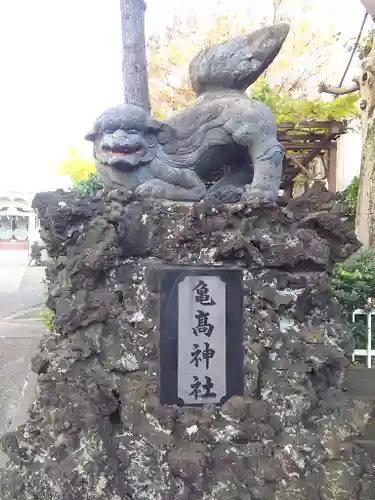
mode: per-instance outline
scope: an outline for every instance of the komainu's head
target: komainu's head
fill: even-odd
[[[150,115],[143,109],[131,104],[124,104],[108,109],[96,119],[93,129],[84,138],[94,143],[94,157],[100,163],[127,172],[135,169],[152,161],[157,154],[158,145],[166,142],[173,132],[172,128],[166,124],[152,119]]]

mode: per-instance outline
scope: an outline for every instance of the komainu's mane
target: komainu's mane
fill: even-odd
[[[168,120],[168,124],[172,127],[170,134],[161,141],[159,136],[159,142],[161,145],[163,159],[169,163],[173,163],[174,157],[178,157],[178,163],[188,166],[195,164],[207,147],[207,132],[223,125],[222,121],[220,117],[223,109],[222,105],[204,107],[198,101],[196,104]]]

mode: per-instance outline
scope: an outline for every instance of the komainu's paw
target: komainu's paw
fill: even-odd
[[[251,206],[257,206],[267,204],[267,205],[271,204],[272,205],[276,203],[276,198],[274,192],[265,190],[254,189],[250,189],[245,191],[245,192],[241,198],[240,203]]]
[[[157,181],[158,180],[150,180],[142,184],[135,189],[135,194],[139,199],[152,198],[167,198],[164,191]]]
[[[237,203],[240,201],[244,193],[244,188],[235,186],[227,186],[223,187],[214,189],[210,189],[207,193],[205,197],[206,199],[228,204]]]
[[[162,199],[171,201],[190,202],[200,201],[204,196],[206,192],[206,188],[203,182],[191,189],[181,188],[181,187],[164,181],[160,179],[153,179],[144,183],[136,188],[135,194],[138,199],[144,199],[151,198]]]

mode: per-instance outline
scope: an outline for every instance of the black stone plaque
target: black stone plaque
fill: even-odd
[[[160,400],[162,404],[192,406],[208,404],[222,404],[229,398],[235,395],[242,396],[244,391],[243,344],[243,293],[242,270],[234,267],[190,266],[181,265],[160,269]]]

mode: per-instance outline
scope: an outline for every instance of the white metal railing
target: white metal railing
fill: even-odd
[[[352,355],[352,361],[354,362],[356,357],[367,357],[366,364],[368,369],[372,367],[372,358],[375,358],[375,350],[372,349],[372,317],[375,316],[375,309],[373,309],[372,300],[370,297],[368,300],[369,307],[366,309],[356,309],[352,314],[352,322],[355,323],[357,316],[366,316],[367,320],[367,349],[355,349]]]

